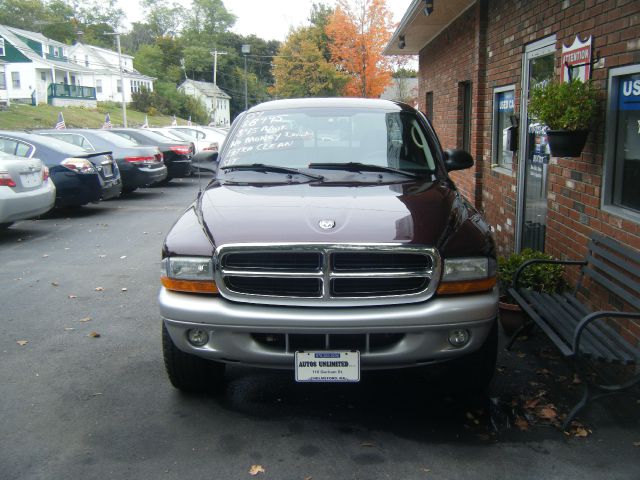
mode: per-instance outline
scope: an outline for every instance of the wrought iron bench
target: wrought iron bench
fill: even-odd
[[[575,372],[579,374],[584,386],[583,396],[564,420],[563,429],[567,431],[578,412],[590,402],[599,398],[626,390],[640,382],[640,340],[638,334],[640,324],[640,253],[624,246],[609,238],[596,234],[589,242],[587,256],[581,261],[543,260],[536,259],[525,262],[514,275],[513,286],[508,291],[526,313],[529,320],[513,335],[512,340],[522,333],[537,325],[555,345],[563,356],[570,360]],[[566,265],[581,265],[577,284],[572,292],[548,294],[535,292],[518,286],[518,279],[523,270],[533,263],[554,263]],[[619,310],[593,310],[577,296],[581,292],[585,295],[583,284],[586,278],[605,289]],[[609,378],[615,369],[615,379]],[[621,376],[619,370],[623,370],[625,374]],[[512,341],[506,347],[511,348]]]

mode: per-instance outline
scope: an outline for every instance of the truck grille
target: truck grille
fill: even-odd
[[[245,302],[290,305],[344,306],[382,305],[423,301],[430,297],[435,290],[440,270],[440,259],[435,249],[429,247],[394,244],[305,244],[267,245],[241,244],[220,246],[216,253],[216,279],[221,294],[231,300]]]

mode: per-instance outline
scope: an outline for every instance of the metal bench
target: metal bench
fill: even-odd
[[[640,382],[640,339],[637,334],[640,315],[640,253],[624,246],[609,238],[596,234],[590,241],[586,258],[580,261],[543,260],[537,259],[525,262],[514,275],[513,286],[508,291],[528,316],[528,320],[513,336],[506,348],[510,348],[517,336],[537,325],[555,345],[563,356],[568,358],[584,384],[584,395],[564,420],[563,429],[567,431],[576,415],[589,402],[605,396],[621,392]],[[578,282],[572,292],[545,294],[518,287],[519,275],[530,265],[536,263],[551,263],[581,266]],[[580,291],[585,295],[583,284],[586,278],[605,289],[618,305],[619,310],[593,310],[578,298]],[[605,379],[615,366],[615,370],[629,370],[625,376]],[[588,373],[598,372],[596,379]]]

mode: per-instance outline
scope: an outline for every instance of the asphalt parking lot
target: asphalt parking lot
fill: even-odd
[[[424,375],[414,372],[365,375],[361,383],[345,385],[295,385],[293,374],[232,366],[228,370],[226,389],[218,396],[186,396],[173,389],[164,375],[157,299],[161,246],[164,235],[206,181],[188,177],[156,188],[140,189],[127,197],[74,210],[59,210],[39,220],[19,222],[0,235],[0,479],[253,479],[298,479],[638,479],[640,468],[640,401],[637,395],[603,400],[586,410],[571,435],[562,434],[557,423],[581,394],[575,378],[540,335],[517,343],[512,352],[500,351],[497,376],[488,395],[456,393],[457,380],[439,372]]]

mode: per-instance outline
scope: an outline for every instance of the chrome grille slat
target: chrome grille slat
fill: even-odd
[[[219,246],[215,253],[216,279],[221,295],[228,299],[247,303],[314,306],[318,307],[384,305],[424,301],[433,295],[440,275],[441,261],[436,249],[424,246],[396,244],[292,244],[238,244]],[[296,284],[295,279],[308,286],[313,279],[319,282],[318,291],[309,288],[306,295]],[[291,285],[292,291],[287,295],[287,285]],[[339,270],[334,269],[338,258]],[[250,287],[250,291],[243,289],[242,285]],[[262,278],[264,285],[259,285]]]

